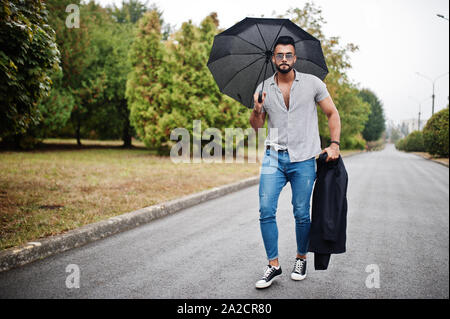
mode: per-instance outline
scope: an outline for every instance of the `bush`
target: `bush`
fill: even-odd
[[[408,135],[405,139],[405,141],[404,150],[408,152],[426,152],[424,144],[423,133],[420,131],[414,131]]]
[[[376,151],[384,149],[385,145],[385,140],[381,138],[375,141],[368,141],[367,144],[367,150],[370,151]]]
[[[446,109],[442,110],[435,114],[428,120],[424,129],[423,130],[425,148],[428,153],[444,157],[449,157],[449,108],[447,107]]]
[[[347,149],[351,150],[355,149],[364,150],[366,145],[366,141],[364,139],[361,135],[362,134],[357,134],[353,136],[342,136],[341,139],[341,149]]]
[[[425,152],[426,150],[424,145],[424,141],[423,134],[421,131],[414,131],[404,138],[399,140],[395,143],[396,148],[399,150],[410,152]]]
[[[401,139],[397,140],[396,144],[395,142],[395,147],[399,150],[403,151],[405,150],[405,146],[406,138]]]

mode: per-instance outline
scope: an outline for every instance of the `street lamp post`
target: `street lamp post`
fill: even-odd
[[[416,72],[416,74],[428,80],[432,83],[432,115],[434,114],[435,98],[435,85],[436,81],[446,75],[448,75],[449,72],[442,74],[434,79],[434,80],[418,72]]]
[[[411,96],[408,97],[414,100],[419,104],[418,121],[418,129],[420,132],[421,123],[420,125],[421,121],[421,104],[429,99],[429,97],[426,98],[421,101],[420,101],[417,99]]]

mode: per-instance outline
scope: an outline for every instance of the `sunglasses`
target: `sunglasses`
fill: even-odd
[[[275,58],[277,62],[279,62],[283,60],[284,58],[288,61],[292,61],[294,57],[295,56],[291,53],[282,54],[284,53],[279,53],[275,55]]]

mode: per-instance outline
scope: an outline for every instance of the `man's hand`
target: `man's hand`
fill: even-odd
[[[249,120],[251,125],[258,134],[258,129],[263,127],[265,121],[266,115],[267,114],[262,112],[262,108],[266,96],[266,92],[263,92],[262,98],[262,102],[260,103],[258,102],[258,98],[259,92],[258,92],[254,94],[254,107]]]
[[[259,92],[258,92],[254,94],[254,111],[259,114],[261,114],[262,108],[263,103],[264,105],[264,101],[266,96],[266,92],[263,92],[262,97],[262,101],[260,104],[258,101]]]
[[[327,152],[327,157],[326,162],[328,162],[332,160],[337,160],[339,157],[340,152],[339,145],[332,143],[329,147],[325,148],[321,153]]]

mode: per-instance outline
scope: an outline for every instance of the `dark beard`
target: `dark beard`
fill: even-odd
[[[277,64],[276,67],[277,69],[280,73],[285,74],[289,73],[293,68],[294,67],[287,64],[283,64],[286,65],[290,68],[286,69],[281,69],[281,66],[283,65],[278,66]]]

